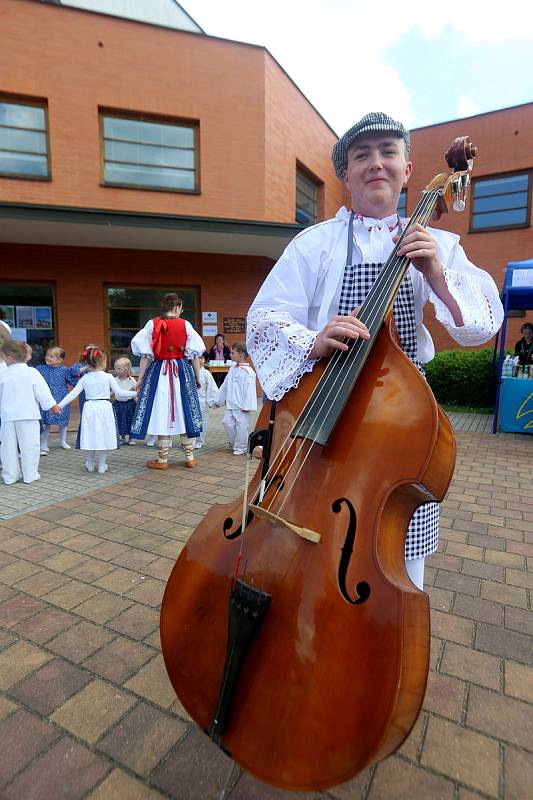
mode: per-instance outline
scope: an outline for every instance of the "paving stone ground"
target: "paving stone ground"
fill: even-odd
[[[0,487],[0,763],[0,797],[9,800],[158,800],[216,800],[232,766],[226,756],[192,725],[170,686],[160,654],[158,611],[166,579],[181,548],[209,506],[240,494],[245,462],[224,449],[219,416],[214,415],[209,447],[199,452],[200,466],[192,472],[180,467],[164,472],[148,472],[142,462],[153,453],[142,444],[112,454],[109,472],[102,476],[84,474],[82,453],[53,449],[42,463],[42,480],[33,486]],[[232,775],[229,800],[279,800],[298,796],[305,800],[477,800],[525,800],[533,795],[533,672],[532,668],[533,508],[532,483],[533,441],[527,436],[459,431],[457,469],[442,510],[440,550],[428,559],[426,579],[432,610],[431,670],[423,710],[411,734],[398,753],[344,785],[326,791],[292,794],[270,788],[246,775]],[[177,463],[183,459],[178,447],[170,452]]]

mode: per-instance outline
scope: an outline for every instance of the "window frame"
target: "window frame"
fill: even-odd
[[[52,166],[50,140],[50,130],[48,101],[46,98],[19,95],[0,92],[0,103],[30,106],[40,108],[44,111],[45,123],[46,160],[47,166],[47,175],[45,176],[22,173],[5,173],[0,170],[0,179],[9,179],[48,182],[52,182]],[[15,152],[26,152],[24,151],[12,151]],[[41,130],[36,132],[42,133]]]
[[[306,227],[316,224],[323,219],[323,204],[324,182],[310,170],[300,161],[297,158],[296,162],[295,177],[295,193],[294,197],[295,207],[295,222],[300,225],[304,225],[306,224],[298,220],[296,215],[298,209],[297,202],[297,190],[298,192],[297,177],[299,172],[316,186],[316,219],[312,222],[308,223]]]
[[[100,154],[100,186],[106,188],[125,189],[162,192],[177,194],[201,195],[200,172],[200,131],[199,120],[140,112],[124,111],[102,107],[98,107],[98,119]],[[166,124],[191,128],[193,132],[194,152],[194,169],[195,185],[193,189],[164,187],[131,183],[110,182],[105,179],[105,150],[104,121],[105,117],[142,122],[160,124]]]
[[[45,329],[54,331],[53,344],[52,346],[58,346],[58,343],[61,342],[60,329],[60,316],[58,312],[57,297],[57,282],[53,280],[28,280],[20,279],[0,279],[0,297],[2,285],[8,285],[15,286],[19,285],[41,287],[51,289],[52,299],[52,308],[54,327],[50,329]],[[30,361],[30,365],[34,365],[35,354]],[[9,303],[4,303],[0,301],[0,305],[12,305]],[[39,330],[38,328],[34,328],[26,330]],[[43,356],[43,361],[38,363],[45,363]]]
[[[408,191],[407,187],[403,187],[398,198],[397,211],[398,216],[401,217],[408,218]],[[405,214],[402,215],[398,210],[399,203],[400,197],[404,197],[405,199]]]
[[[469,217],[469,234],[476,234],[509,230],[523,229],[531,227],[531,203],[533,176],[533,170],[529,169],[523,169],[510,172],[489,174],[472,178],[472,184],[470,190]],[[485,180],[493,180],[503,178],[511,178],[515,176],[527,176],[528,180],[526,215],[525,222],[521,223],[501,225],[480,228],[473,226],[473,220],[475,211],[474,206],[474,185]],[[507,209],[500,209],[501,212]]]

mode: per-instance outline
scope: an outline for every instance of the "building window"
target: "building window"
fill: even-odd
[[[473,184],[471,220],[470,231],[479,231],[528,226],[529,222],[530,194],[530,173],[524,173],[505,176],[500,176],[488,179],[474,179]]]
[[[297,165],[296,174],[296,211],[295,218],[297,222],[306,225],[312,225],[318,221],[319,211],[319,192],[321,184],[311,177],[309,173]]]
[[[168,292],[174,292],[178,294],[183,302],[182,318],[187,320],[198,330],[199,310],[198,293],[197,289],[189,287],[163,287],[159,288],[135,287],[105,287],[107,312],[108,351],[110,355],[110,369],[116,359],[120,357],[129,357],[136,368],[139,364],[139,358],[132,356],[130,345],[131,339],[146,323],[150,319],[157,317],[161,313],[160,306],[163,295]]]
[[[198,192],[197,145],[197,126],[193,124],[120,117],[108,114],[101,114],[101,125],[103,144],[103,181],[108,184],[147,189],[187,192]]]
[[[0,301],[1,317],[11,327],[13,338],[28,342],[33,352],[31,361],[32,365],[44,363],[47,349],[57,344],[54,299],[54,286],[50,284],[0,282]],[[66,347],[65,342],[60,342],[61,346]]]
[[[47,110],[44,104],[29,103],[0,98],[0,175],[28,179],[48,179],[50,175],[47,135]]]
[[[407,217],[407,190],[403,189],[400,194],[397,207],[397,212],[398,216],[403,217]]]

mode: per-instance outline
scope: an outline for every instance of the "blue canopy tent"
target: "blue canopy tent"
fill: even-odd
[[[505,347],[506,329],[509,310],[528,310],[533,309],[533,258],[528,260],[508,263],[501,296],[504,312],[504,318],[502,327],[496,338],[494,356],[494,361],[499,350],[494,417],[492,432],[497,433],[500,407],[500,398],[502,383],[502,371],[505,354]]]

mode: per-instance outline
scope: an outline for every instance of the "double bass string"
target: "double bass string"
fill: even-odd
[[[368,321],[370,326],[377,321],[379,311],[398,278],[404,264],[409,259],[403,258],[398,263],[397,251],[400,247],[403,236],[418,220],[426,226],[439,194],[428,192],[423,199],[396,245],[392,258],[391,266],[381,288],[381,292],[375,297],[370,298],[369,314]],[[293,486],[305,464],[316,440],[311,441],[304,439],[299,447],[292,441],[289,450],[295,444],[298,448],[292,457],[293,462],[307,444],[308,450],[289,486],[282,504],[278,510],[281,510]],[[333,392],[339,393],[348,378],[348,369],[334,377],[320,408],[316,409],[317,414],[322,413]],[[356,341],[346,359],[348,367],[357,357],[366,340]],[[327,373],[335,368],[336,363],[346,351],[337,351],[332,358],[322,380],[327,381]],[[312,406],[303,410],[296,422],[307,419],[312,410]],[[268,509],[271,508],[280,490],[279,486],[268,504]],[[284,440],[280,452],[290,438],[290,434]],[[347,338],[340,340],[347,345],[351,341]],[[272,481],[269,482],[267,489],[272,485]],[[292,468],[290,464],[286,473]]]
[[[390,265],[379,291],[374,298],[370,291],[368,324],[372,326],[378,318],[380,309],[408,261],[405,257],[398,261],[397,252],[404,236],[417,221],[426,226],[438,198],[438,191],[429,191],[423,197],[398,241],[390,258]],[[278,457],[290,440],[285,456],[281,455],[281,460],[288,456],[294,447],[297,451],[291,454],[292,461],[289,465],[284,477],[284,483],[293,464],[306,445],[307,451],[295,475],[291,475],[291,482],[287,489],[285,496],[278,510],[281,511],[292,489],[308,459],[316,440],[304,439],[301,443],[291,440],[290,432],[282,444],[277,455],[267,473],[262,480],[263,492],[258,504],[262,504],[262,498],[272,486],[274,468],[279,461]],[[319,408],[315,410],[316,414],[322,414],[333,392],[339,393],[348,378],[349,369],[335,375]],[[236,579],[243,560],[248,507],[247,490],[246,485],[241,527],[242,535],[235,570],[234,580]],[[353,345],[346,359],[348,368],[356,359],[365,341],[359,339]],[[334,370],[339,360],[346,351],[337,351],[332,356],[322,379],[325,383],[330,372]],[[308,402],[294,424],[306,420],[313,411],[312,403]],[[267,511],[271,509],[281,489],[281,482],[268,502]],[[351,340],[346,337],[341,342],[349,344]],[[246,571],[247,559],[244,562],[243,577]],[[321,431],[321,426],[315,436]]]
[[[383,285],[381,293],[374,297],[368,298],[371,300],[369,320],[371,326],[377,319],[377,312],[394,284],[398,277],[398,263],[396,263],[395,269],[391,269]],[[426,195],[420,206],[416,211],[405,231],[406,233],[412,225],[420,219],[425,224],[429,218],[433,198]],[[322,412],[333,391],[339,391],[344,384],[347,377],[346,372],[338,374],[334,379],[324,399],[320,408],[316,409],[317,415]],[[357,358],[358,354],[366,340],[359,340],[353,347],[347,358],[347,366]],[[322,380],[327,381],[327,372],[335,368],[336,363],[347,351],[337,351],[333,357]],[[297,421],[298,423],[302,418],[306,419],[313,409],[311,404],[308,400],[307,412],[305,408]],[[295,455],[299,455],[307,441],[303,441]],[[349,344],[350,340],[346,338],[342,340],[345,344]],[[396,246],[396,251],[401,246],[401,239]],[[290,436],[289,435],[281,447],[285,445]],[[310,450],[315,442],[310,441]],[[400,264],[408,260],[402,259]],[[342,381],[339,387],[339,377]]]

